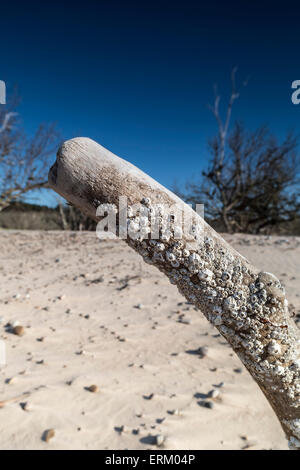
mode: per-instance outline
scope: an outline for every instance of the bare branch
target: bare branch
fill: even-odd
[[[11,129],[9,123],[12,118],[18,115],[16,114],[18,113],[10,112],[9,112],[4,115],[4,116],[2,124],[0,128],[0,133],[2,133],[6,131]]]
[[[46,187],[45,184],[50,155],[53,154],[58,143],[58,134],[53,124],[49,125],[40,125],[35,135],[31,138],[27,138],[20,129],[20,125],[17,119],[18,113],[14,111],[14,108],[10,109],[1,108],[0,119],[2,122],[0,129],[0,211],[7,207],[13,202],[18,200],[28,194],[32,191]]]

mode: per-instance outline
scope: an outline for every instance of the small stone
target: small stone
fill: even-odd
[[[221,391],[215,389],[211,390],[208,394],[208,397],[211,398],[218,398],[220,396],[220,392]]]
[[[93,393],[97,393],[99,391],[99,387],[97,385],[93,384],[93,385],[88,386],[90,387],[86,387],[87,390]]]
[[[209,351],[207,347],[203,346],[205,347],[199,347],[198,352],[198,353],[202,358],[207,356],[208,355],[208,351]]]
[[[156,442],[155,442],[158,447],[162,446],[165,440],[165,436],[161,435],[157,435],[156,438]]]
[[[20,406],[25,412],[26,410],[26,412],[31,410],[32,409],[30,404],[27,402],[22,402],[21,401]]]
[[[154,394],[152,393],[149,395],[143,395],[143,398],[147,400],[151,400],[154,396]]]
[[[13,377],[6,379],[5,383],[7,384],[11,384],[15,382],[15,378]]]
[[[129,428],[127,426],[123,425],[119,426],[115,426],[114,429],[114,430],[120,434],[123,433],[129,432]]]
[[[84,350],[80,350],[76,352],[76,355],[86,355],[86,351]]]
[[[53,429],[47,429],[49,430],[45,430],[42,436],[42,439],[43,441],[48,443],[50,440],[51,439],[55,436],[55,430]]]
[[[203,404],[203,406],[209,409],[213,409],[214,405],[214,403],[212,402],[204,401]]]
[[[128,426],[124,425],[120,426],[120,432],[123,433],[128,433],[130,430]]]
[[[140,304],[135,305],[134,308],[138,309],[142,309],[144,306],[144,305],[140,303]]]
[[[19,325],[13,327],[13,333],[18,336],[23,336],[25,333],[25,328],[23,326]]]

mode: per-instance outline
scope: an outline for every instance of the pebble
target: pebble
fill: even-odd
[[[121,425],[119,429],[121,433],[126,433],[130,431],[130,429],[125,425]]]
[[[15,326],[14,326],[12,331],[13,331],[14,334],[18,336],[23,336],[25,333],[25,328],[23,326],[19,325]]]
[[[45,430],[42,436],[42,440],[48,443],[50,440],[51,439],[55,436],[55,430],[53,429],[47,429],[49,430]]]
[[[144,305],[140,303],[140,304],[135,305],[134,308],[138,309],[142,309],[144,306]]]
[[[215,389],[211,390],[208,394],[208,397],[211,398],[218,398],[220,395],[220,391]]]
[[[221,382],[217,385],[215,385],[219,388],[221,388],[226,384],[224,382]]]
[[[99,387],[97,385],[93,384],[85,388],[89,391],[93,393],[97,393],[99,391]]]
[[[80,350],[75,353],[78,355],[86,355],[86,351],[84,350]]]
[[[208,351],[209,351],[207,347],[203,346],[205,347],[199,347],[198,352],[198,353],[202,358],[207,356],[208,355]]]
[[[152,393],[149,395],[143,395],[143,398],[147,400],[151,400],[154,396],[154,394]]]
[[[22,402],[21,404],[20,402],[20,407],[25,411],[30,411],[32,409],[30,404],[27,402]]]
[[[13,377],[6,379],[5,383],[7,384],[11,384],[15,382],[15,378]]]
[[[156,442],[155,442],[158,447],[162,446],[165,440],[165,436],[161,435],[157,435],[156,438]]]
[[[209,409],[213,409],[214,405],[214,403],[212,402],[204,401],[203,404],[203,406]]]

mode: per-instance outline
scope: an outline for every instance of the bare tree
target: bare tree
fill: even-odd
[[[58,135],[54,124],[47,125],[41,124],[32,138],[28,138],[21,129],[19,116],[12,106],[9,109],[1,106],[0,111],[0,211],[7,207],[13,202],[19,200],[31,191],[47,187],[47,169],[50,157],[53,153],[58,143]]]
[[[227,108],[225,120],[221,118],[219,109],[220,97],[215,86],[215,97],[214,106],[209,106],[218,124],[218,135],[209,142],[211,157],[208,169],[202,173],[203,179],[199,182],[187,182],[185,198],[188,202],[205,203],[206,213],[210,220],[221,220],[227,232],[241,232],[256,233],[293,220],[299,215],[300,207],[298,177],[300,160],[297,151],[298,140],[293,134],[289,134],[283,142],[279,143],[266,127],[261,127],[253,132],[247,132],[241,123],[236,123],[232,131],[229,130],[233,104],[239,96],[235,83],[236,67],[232,72],[232,89]]]

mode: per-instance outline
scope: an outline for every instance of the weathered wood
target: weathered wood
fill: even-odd
[[[263,392],[279,419],[292,449],[300,449],[300,337],[299,330],[288,312],[288,305],[283,288],[277,278],[269,273],[259,271],[237,252],[198,215],[176,196],[140,170],[88,138],[77,138],[65,142],[58,151],[57,159],[49,173],[49,185],[64,198],[98,221],[95,211],[101,202],[118,206],[119,196],[127,196],[129,206],[139,203],[149,210],[155,210],[156,204],[164,204],[166,208],[178,204],[188,214],[194,218],[194,242],[184,233],[182,239],[178,240],[171,234],[161,233],[161,240],[153,240],[141,237],[135,240],[127,238],[127,243],[144,257],[145,261],[149,262],[166,274],[184,296],[197,307],[228,341]],[[136,223],[140,217],[129,215],[130,221]]]

